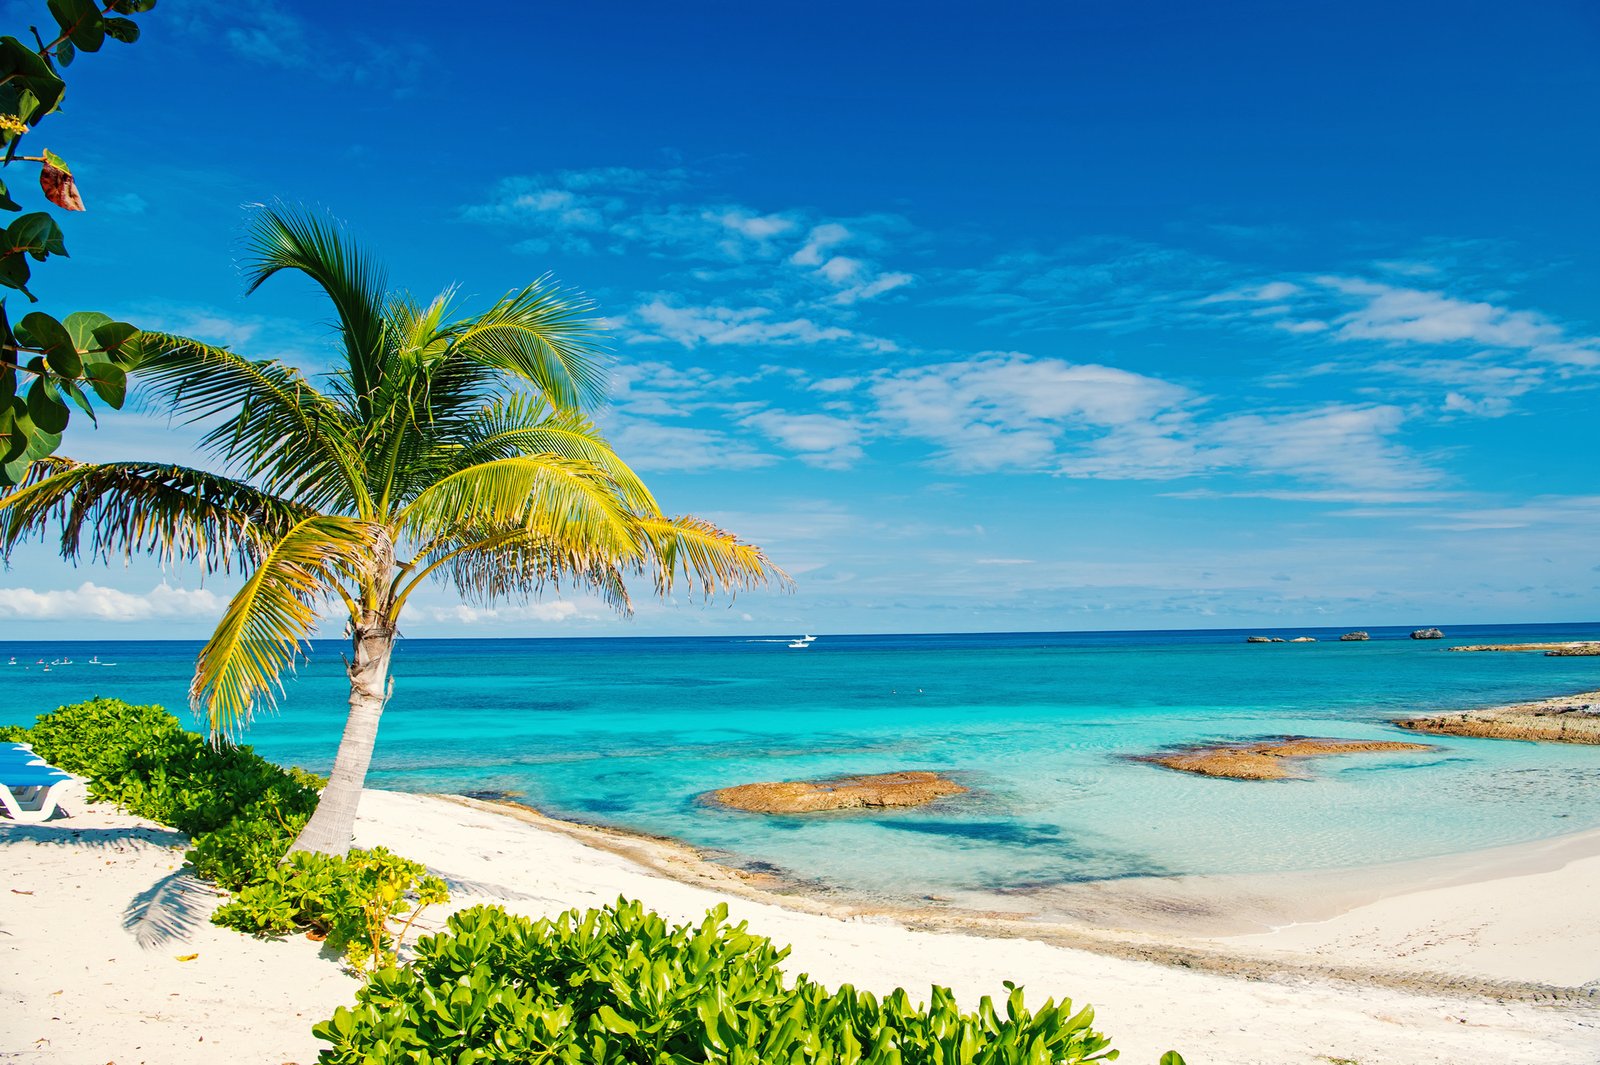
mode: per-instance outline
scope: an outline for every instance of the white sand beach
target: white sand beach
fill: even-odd
[[[768,896],[739,875],[700,862],[684,848],[557,822],[472,801],[368,790],[364,796],[357,843],[386,845],[423,861],[450,880],[456,907],[488,901],[533,916],[606,903],[620,894],[642,900],[673,920],[694,919],[720,900],[755,930],[794,947],[788,966],[830,984],[847,982],[880,991],[948,983],[968,1003],[1010,979],[1024,984],[1032,1001],[1064,995],[1092,1004],[1125,1062],[1152,1063],[1166,1049],[1179,1049],[1193,1065],[1329,1065],[1459,1065],[1486,1060],[1518,1065],[1594,1065],[1600,1051],[1600,833],[1494,853],[1478,863],[1462,857],[1431,886],[1409,885],[1319,921],[1244,936],[1195,938],[1140,932],[1085,934],[1086,950],[1030,939],[1032,925],[995,919],[964,932],[945,916],[865,911],[808,899]],[[108,807],[81,802],[81,793],[68,799],[73,816],[38,827],[0,822],[0,961],[8,1003],[0,1020],[0,1061],[44,1063],[310,1063],[318,1052],[309,1027],[352,999],[357,982],[308,939],[262,942],[206,923],[217,897],[182,876],[181,836]],[[1248,960],[1238,975],[1140,960],[1169,950]],[[1375,973],[1432,974],[1426,979],[1361,980],[1363,966]],[[447,914],[441,908],[421,922],[436,929]]]

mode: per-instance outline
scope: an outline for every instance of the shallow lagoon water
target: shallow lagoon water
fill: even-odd
[[[1288,872],[1409,859],[1538,839],[1600,825],[1600,748],[1434,737],[1437,750],[1313,760],[1311,781],[1241,782],[1193,777],[1128,760],[1168,745],[1286,735],[1419,739],[1385,724],[1394,715],[1516,701],[1600,687],[1600,659],[1505,653],[1446,653],[1451,643],[1600,638],[1600,625],[1452,628],[1446,641],[1410,641],[1402,629],[1372,629],[1368,643],[1338,643],[1338,630],[1285,630],[1318,637],[1319,643],[1247,645],[1242,631],[822,637],[808,650],[790,650],[785,639],[744,638],[403,641],[396,655],[396,693],[384,720],[370,784],[400,790],[509,792],[550,814],[684,839],[725,860],[853,891],[899,896],[997,890],[1146,874]],[[182,714],[196,643],[0,644],[0,700],[0,722],[25,722],[38,712],[97,694],[162,704]],[[972,788],[972,793],[922,810],[780,819],[708,809],[696,796],[731,783],[908,769],[938,769]],[[339,643],[327,641],[289,685],[281,713],[258,719],[247,737],[267,758],[325,771],[338,741],[345,695]],[[23,665],[65,656],[75,661],[46,673]],[[115,667],[85,665],[94,654]]]

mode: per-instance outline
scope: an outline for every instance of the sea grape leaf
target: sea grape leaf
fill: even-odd
[[[108,17],[103,20],[104,28],[107,35],[122,43],[133,43],[139,39],[140,31],[139,26],[129,18]]]
[[[64,377],[75,378],[82,373],[82,364],[78,347],[72,335],[63,324],[47,314],[35,311],[25,316],[17,323],[16,333],[26,346],[40,350],[44,355],[50,370]]]
[[[63,319],[62,323],[78,351],[85,352],[104,346],[99,341],[96,331],[107,325],[112,324],[110,317],[100,312],[79,311],[71,313]]]
[[[45,161],[40,170],[40,186],[46,198],[59,207],[68,211],[85,211],[84,204],[73,177],[63,161],[47,150],[43,153]]]
[[[37,302],[37,298],[29,290],[26,285],[31,273],[26,256],[20,252],[12,252],[0,256],[0,284],[19,290],[32,302]]]
[[[68,410],[51,381],[47,378],[42,377],[35,380],[28,390],[27,407],[29,416],[34,425],[44,433],[59,433],[65,429],[70,417]]]
[[[49,0],[48,7],[63,32],[79,50],[90,52],[98,51],[103,44],[106,33],[104,23],[99,10],[92,0]]]
[[[127,389],[127,374],[120,366],[108,361],[95,360],[86,362],[84,369],[84,379],[94,391],[106,404],[114,409],[121,409],[125,400]]]
[[[3,253],[24,252],[43,262],[50,254],[67,256],[62,231],[53,218],[45,212],[30,212],[15,219],[5,231]]]
[[[18,89],[13,99],[18,106],[5,108],[30,126],[55,109],[65,92],[65,83],[34,50],[13,37],[3,35],[0,39],[0,79],[11,79],[7,87],[14,85]]]
[[[14,201],[10,196],[8,190],[3,181],[0,181],[0,210],[15,211],[21,211],[21,206]]]
[[[60,381],[60,387],[75,404],[97,424],[97,418],[91,403],[75,380]]]

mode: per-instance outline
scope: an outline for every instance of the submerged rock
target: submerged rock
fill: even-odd
[[[921,806],[946,796],[964,793],[969,789],[933,772],[908,771],[872,775],[849,776],[813,781],[765,782],[728,787],[707,793],[701,798],[717,805],[757,813],[801,813],[850,809]]]
[[[1341,635],[1340,639],[1342,642],[1363,641],[1369,640],[1369,634],[1364,630],[1357,630]]]
[[[1416,630],[1410,634],[1410,638],[1415,640],[1434,639],[1440,639],[1444,638],[1444,634],[1439,628],[1425,628]]]
[[[1193,774],[1242,780],[1277,780],[1303,777],[1290,760],[1310,757],[1358,753],[1431,750],[1430,745],[1400,741],[1380,741],[1295,737],[1285,737],[1269,741],[1209,745],[1138,757],[1138,760]]]

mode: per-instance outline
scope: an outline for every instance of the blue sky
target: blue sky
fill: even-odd
[[[72,259],[38,271],[44,309],[92,308],[317,369],[330,358],[326,307],[289,278],[245,299],[236,266],[245,204],[275,199],[327,207],[389,262],[394,283],[428,295],[453,282],[480,304],[547,271],[598,300],[618,362],[606,429],[671,510],[701,513],[762,544],[799,582],[794,595],[752,594],[708,607],[644,601],[626,623],[581,598],[483,610],[439,593],[414,604],[405,631],[419,636],[1339,626],[1600,618],[1600,500],[1591,435],[1600,370],[1600,212],[1597,208],[1600,12],[1590,3],[879,4],[462,5],[447,22],[437,5],[197,4],[164,0],[137,45],[83,57],[70,71],[68,109],[39,134],[73,165],[90,211],[67,223]],[[234,584],[185,569],[73,567],[30,545],[0,581],[0,612],[63,636],[204,636]],[[146,410],[73,425],[64,454],[189,459],[188,433]],[[0,5],[12,33],[46,17],[42,1]]]

